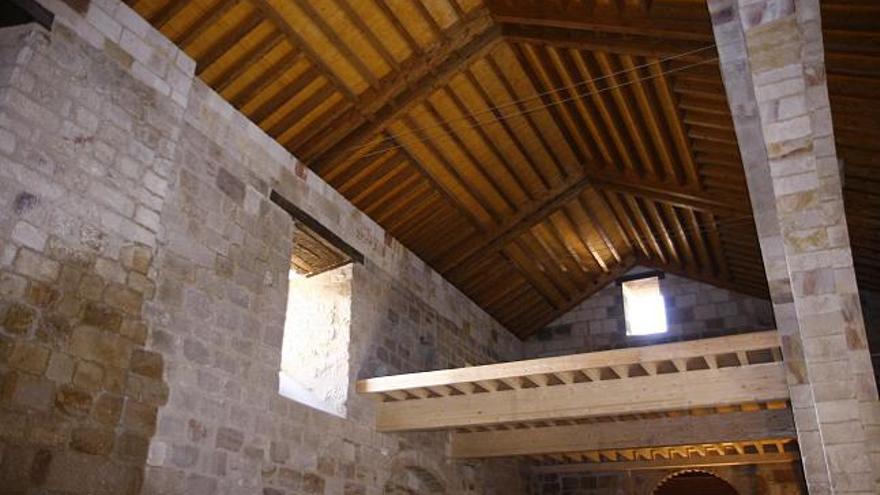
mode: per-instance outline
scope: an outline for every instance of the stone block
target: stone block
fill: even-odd
[[[73,430],[71,436],[70,447],[74,450],[88,454],[99,455],[106,455],[112,453],[115,443],[115,435],[112,430],[106,429],[87,427],[80,427]]]
[[[103,388],[104,378],[104,369],[100,365],[86,361],[77,361],[73,379],[73,384],[88,391],[94,392]]]
[[[115,308],[129,315],[136,316],[140,315],[144,299],[143,294],[124,286],[112,284],[106,287],[103,296],[103,301],[110,306]]]
[[[36,312],[30,307],[20,304],[15,303],[7,306],[3,321],[3,326],[7,332],[20,335],[28,332],[36,318]]]
[[[114,425],[119,422],[123,408],[124,402],[123,397],[114,394],[104,393],[99,396],[95,403],[91,414],[93,419],[101,424],[110,425]]]
[[[185,357],[193,363],[205,365],[210,363],[211,360],[210,355],[210,351],[206,345],[200,341],[192,338],[188,338],[184,340],[183,351]]]
[[[152,262],[152,250],[145,246],[138,246],[126,246],[121,249],[120,254],[120,258],[124,267],[142,274],[146,274]]]
[[[124,432],[118,436],[116,443],[116,449],[115,454],[124,460],[130,460],[138,462],[145,462],[149,447],[149,440],[144,436],[129,432]]]
[[[42,374],[46,369],[48,363],[50,352],[47,348],[41,346],[34,342],[28,341],[18,341],[14,345],[8,359],[8,364],[11,368],[37,374]]]
[[[246,191],[244,182],[243,182],[224,168],[220,168],[217,175],[216,184],[221,191],[238,204],[242,204],[244,200]]]
[[[34,226],[27,222],[23,221],[19,221],[15,225],[12,231],[12,239],[21,245],[39,252],[43,251],[47,240],[47,235]]]
[[[302,489],[305,494],[315,495],[325,494],[325,479],[317,474],[313,473],[304,473],[302,481]]]
[[[39,308],[47,308],[59,300],[59,291],[47,284],[36,282],[32,282],[27,291],[27,300],[29,304]]]
[[[157,412],[157,407],[142,403],[132,399],[126,399],[123,411],[122,424],[133,431],[142,433],[151,434],[155,431]]]
[[[117,310],[105,304],[94,302],[90,302],[85,305],[82,321],[82,324],[112,332],[118,332],[122,324],[123,319],[121,313]]]
[[[132,352],[130,367],[131,372],[151,378],[161,379],[163,370],[163,359],[160,353],[143,350],[136,350]]]
[[[75,355],[94,362],[123,369],[128,367],[133,345],[130,341],[116,334],[108,332],[92,326],[82,325],[74,329],[70,344],[70,352]]]
[[[57,383],[65,383],[72,380],[75,365],[72,357],[66,354],[57,351],[51,353],[48,366],[46,370],[46,377]]]
[[[92,404],[92,395],[86,392],[69,385],[61,385],[58,389],[55,395],[55,405],[59,410],[68,415],[78,417],[83,417],[88,414]]]
[[[279,463],[283,463],[287,461],[290,457],[290,446],[286,442],[272,441],[270,444],[270,459],[274,462]]]
[[[12,396],[12,402],[24,406],[43,411],[47,410],[52,406],[55,389],[54,383],[47,379],[26,374],[11,374],[8,378],[11,382],[13,387]]]
[[[217,431],[215,439],[215,447],[231,451],[238,452],[242,447],[244,439],[244,433],[239,430],[227,427],[220,427]]]
[[[175,467],[186,468],[194,466],[198,462],[199,456],[199,449],[193,446],[184,444],[174,444],[172,447],[171,462]]]
[[[186,493],[189,495],[213,495],[217,493],[217,480],[206,476],[195,474],[190,474],[186,480]]]

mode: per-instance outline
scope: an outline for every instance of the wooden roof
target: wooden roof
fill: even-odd
[[[766,298],[767,288],[739,155],[704,0],[321,0],[128,0],[133,7],[196,60],[198,76],[517,335],[524,337],[548,323],[637,263]],[[877,142],[864,125],[876,121],[869,104],[877,93],[876,68],[861,57],[876,57],[877,8],[868,1],[822,2],[829,15],[829,77],[836,122],[842,114],[841,154],[859,179],[871,176]],[[877,200],[863,183],[847,182],[848,206],[867,212],[852,223],[859,270],[869,284],[880,284],[880,270],[870,230],[880,219],[869,206]],[[858,16],[838,6],[860,4]]]

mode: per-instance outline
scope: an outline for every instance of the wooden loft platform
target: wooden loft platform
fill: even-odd
[[[779,336],[775,330],[703,340],[453,369],[366,379],[358,382],[357,392],[377,397],[377,430],[384,431],[451,429],[461,432],[522,429],[542,425],[576,425],[606,418],[642,418],[678,415],[682,411],[705,410],[714,412],[771,410],[786,407],[789,393],[781,360]]]

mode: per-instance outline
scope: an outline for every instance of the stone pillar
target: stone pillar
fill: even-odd
[[[844,210],[840,167],[836,154],[825,74],[818,0],[708,0],[724,81],[740,147],[774,309],[782,343],[806,479],[811,494],[838,493],[880,494],[878,460],[880,413],[856,282]]]

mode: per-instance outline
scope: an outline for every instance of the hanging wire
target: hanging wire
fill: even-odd
[[[468,113],[461,117],[447,119],[437,124],[425,126],[406,132],[385,138],[377,142],[373,141],[367,144],[347,148],[343,151],[354,151],[374,144],[378,145],[387,140],[396,140],[400,137],[415,134],[419,134],[427,130],[448,126],[453,127],[449,124],[461,121],[466,121],[482,115],[496,112],[509,107],[521,105],[556,93],[567,92],[571,90],[631,72],[636,72],[656,64],[661,65],[666,62],[693,55],[716,47],[717,45],[713,43],[706,46],[659,59],[655,61],[643,63],[627,69],[622,69],[612,73],[581,81],[573,84],[555,87],[520,99],[516,99],[494,106],[488,106],[483,110]],[[554,106],[542,104],[526,112],[509,114],[504,119]],[[693,65],[699,65],[706,62],[718,61],[717,57],[710,60],[704,61]],[[690,67],[669,70],[667,73],[685,69]],[[622,84],[608,89],[614,89],[628,84]],[[486,123],[495,122],[499,119],[494,119]],[[588,96],[592,93],[584,93],[583,96]],[[654,79],[656,75],[645,79]],[[571,97],[563,101],[571,101]],[[476,126],[471,126],[463,128],[472,128]],[[658,75],[666,74],[662,72]]]
[[[747,225],[753,222],[753,216],[748,214],[741,215],[704,223],[696,228],[682,226],[680,233],[674,230],[667,229],[651,230],[646,234],[641,232],[636,226],[636,237],[631,237],[623,226],[620,227],[624,238],[629,240],[632,245],[634,250],[641,250],[634,245],[639,244],[644,244],[648,245],[654,242],[661,243],[658,239],[660,235],[669,236],[672,241],[679,238],[688,241],[688,234],[700,234],[713,231],[719,231],[738,225]],[[588,246],[588,250],[595,253],[605,253],[612,254],[612,250],[618,250],[620,249],[608,247],[603,239],[603,246],[595,248]],[[597,222],[589,222],[595,231],[602,226],[593,225]],[[649,247],[645,247],[649,252],[653,250]],[[530,232],[534,225],[526,230]],[[615,216],[611,210],[609,208],[609,213]]]
[[[702,61],[628,81],[587,93],[581,93],[546,104],[541,105],[521,111],[502,115],[489,120],[477,121],[471,124],[449,129],[453,130],[462,130],[471,129],[508,120],[514,117],[529,115],[536,112],[561,105],[573,100],[603,93],[640,82],[654,79],[670,74],[717,61],[717,56]],[[430,135],[421,135],[418,139],[408,140],[402,140],[398,137],[411,134],[420,133],[422,129],[431,129],[441,127],[443,127],[447,121],[408,132],[395,135],[389,133],[388,137],[345,149],[345,151],[354,152],[361,149],[380,146],[380,149],[359,155],[358,160],[381,154],[394,150],[404,148],[413,144],[430,141],[454,139],[451,133],[444,130]],[[524,120],[508,127],[512,130],[517,129],[530,124]],[[380,144],[387,141],[396,142],[396,145],[381,147]]]

